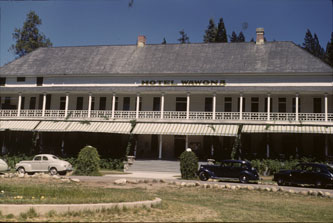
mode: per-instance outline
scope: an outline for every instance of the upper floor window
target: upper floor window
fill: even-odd
[[[25,82],[25,77],[17,77],[17,82]]]
[[[224,104],[224,111],[227,112],[232,112],[232,97],[225,97]]]
[[[130,97],[124,97],[123,100],[123,110],[125,111],[129,111],[130,109]]]
[[[213,108],[213,99],[212,97],[208,97],[206,98],[205,99],[205,112],[212,112]]]
[[[187,98],[185,97],[176,97],[176,111],[186,111],[187,109]]]
[[[100,97],[99,110],[105,110],[106,108],[106,97]]]
[[[259,98],[257,97],[251,97],[251,112],[259,112]]]
[[[313,98],[313,112],[316,113],[321,113],[322,111],[322,102],[321,98]]]
[[[285,113],[286,111],[286,98],[278,98],[278,112],[282,112]]]
[[[153,111],[160,111],[161,109],[161,98],[159,97],[154,97],[153,100]]]
[[[42,86],[43,84],[43,77],[37,77],[37,86]]]
[[[6,78],[4,77],[0,77],[0,86],[5,86],[6,82]]]

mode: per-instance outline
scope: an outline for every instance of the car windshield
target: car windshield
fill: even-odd
[[[54,159],[58,159],[58,157],[54,156],[51,157]]]

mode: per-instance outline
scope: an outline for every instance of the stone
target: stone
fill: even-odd
[[[291,189],[287,191],[290,193],[293,194],[295,193],[295,191]]]
[[[39,177],[44,178],[50,178],[51,176],[47,174],[43,174]]]
[[[5,175],[0,175],[0,178],[5,178]]]
[[[200,186],[202,185],[198,182],[195,182],[195,186]]]
[[[61,179],[62,183],[63,182],[69,183],[71,181],[68,179]]]
[[[156,179],[153,179],[152,182],[154,183],[158,183],[160,181]]]
[[[208,188],[208,184],[203,184],[203,186],[202,184],[203,188]]]
[[[236,186],[231,186],[230,189],[232,190],[236,190]]]
[[[323,192],[322,191],[318,191],[318,196],[324,197],[325,196]]]
[[[247,186],[247,189],[250,190],[254,190],[254,187],[252,186]]]
[[[232,187],[228,184],[226,184],[226,188],[229,189]]]
[[[185,181],[184,183],[183,181],[181,184],[182,187],[185,187],[186,185]]]
[[[145,179],[144,178],[143,183],[149,183],[149,180]]]
[[[214,184],[212,188],[219,188],[219,185],[218,184]]]
[[[114,184],[119,185],[125,185],[127,181],[126,179],[118,179],[114,181]]]
[[[129,179],[128,178],[127,183],[132,184],[138,184],[138,181],[137,180]]]
[[[187,183],[187,185],[186,183],[187,187],[195,187],[196,186],[195,183]]]
[[[236,185],[236,189],[240,189],[242,188],[238,185]]]
[[[18,174],[19,179],[20,178],[24,178],[24,174],[22,173],[20,174]]]
[[[304,195],[308,195],[308,191],[301,191],[301,194]]]
[[[272,191],[270,190],[272,189],[268,187],[267,186],[264,190],[268,192]]]
[[[219,185],[220,190],[221,189],[224,189],[225,187],[225,185],[223,184],[221,185]]]
[[[313,196],[317,196],[318,194],[318,192],[316,191],[312,191],[311,194]]]
[[[328,192],[324,192],[325,197],[330,197],[332,195]]]
[[[60,179],[60,176],[56,175],[53,175],[52,178],[55,179]]]
[[[167,182],[163,179],[160,179],[160,183],[165,183]]]
[[[275,187],[274,187],[272,188],[271,189],[272,192],[277,192],[279,190]]]
[[[181,183],[179,182],[175,182],[176,187],[177,186],[181,186]]]
[[[78,183],[80,182],[80,180],[76,178],[71,178],[71,181]]]

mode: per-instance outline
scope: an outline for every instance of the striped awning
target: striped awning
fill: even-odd
[[[303,133],[324,134],[333,134],[333,127],[319,126],[306,126],[286,125],[244,125],[242,129],[243,134],[244,133]]]
[[[195,135],[218,136],[236,136],[238,131],[238,125],[233,125],[201,124],[188,124],[184,123],[180,124],[168,123],[137,123],[132,133],[137,134],[146,134],[169,135]]]
[[[96,132],[100,123],[96,122],[71,122],[71,123],[67,128],[66,130],[70,132]]]
[[[125,134],[129,134],[132,128],[131,123],[127,122],[102,122],[101,124],[100,122],[98,128],[96,132],[105,133],[112,133]]]
[[[65,132],[67,128],[71,123],[70,122],[56,121],[41,121],[41,122],[35,129],[36,131],[47,132]]]
[[[15,131],[27,131],[32,130],[37,126],[40,121],[0,121],[0,130],[4,131],[5,130],[7,129]]]

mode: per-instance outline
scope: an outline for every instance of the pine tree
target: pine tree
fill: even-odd
[[[241,31],[238,36],[237,41],[238,42],[245,42],[245,37],[242,31]]]
[[[163,40],[161,44],[167,44],[166,39],[164,37]]]
[[[180,31],[179,32],[181,36],[178,40],[181,44],[190,43],[189,40],[189,38],[185,32],[184,29]]]
[[[332,66],[333,66],[333,33],[332,31],[331,36],[330,42],[327,43],[325,57],[326,62]]]
[[[42,24],[42,22],[38,15],[33,11],[30,11],[27,15],[27,17],[23,25],[22,29],[15,28],[13,35],[13,39],[17,42],[11,46],[10,50],[14,51],[14,53],[20,57],[21,57],[31,52],[40,47],[48,47],[53,46],[51,42],[44,34],[39,32],[38,26]]]
[[[314,52],[314,40],[311,32],[308,28],[307,31],[305,35],[304,42],[302,45],[304,49],[311,53],[312,55]]]
[[[238,38],[237,34],[233,31],[231,36],[230,37],[230,42],[238,42]]]
[[[204,42],[207,43],[216,42],[217,30],[217,28],[216,27],[213,19],[211,19],[210,18],[209,23],[207,30],[205,32],[204,38]]]
[[[324,59],[324,50],[320,45],[319,40],[315,32],[314,35],[314,39],[313,37],[314,43],[314,51],[313,55],[321,59]]]
[[[227,32],[223,21],[223,18],[220,18],[217,29],[216,39],[215,42],[228,42],[227,36]]]
[[[250,41],[251,42],[255,42],[253,36]]]

